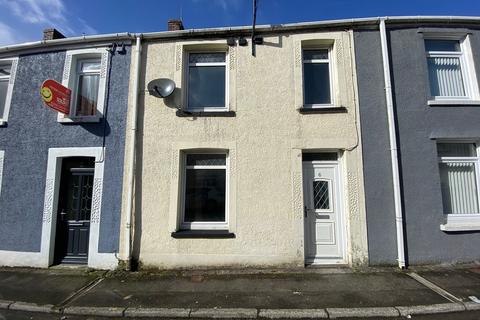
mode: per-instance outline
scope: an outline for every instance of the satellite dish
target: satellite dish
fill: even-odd
[[[175,83],[173,80],[165,78],[159,78],[161,79],[156,79],[149,82],[147,88],[149,92],[149,94],[159,98],[163,98],[167,97],[172,94],[175,89]]]

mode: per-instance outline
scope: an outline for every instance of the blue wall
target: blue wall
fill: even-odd
[[[20,56],[13,93],[8,123],[6,127],[0,127],[0,149],[5,151],[4,169],[0,199],[0,250],[8,250],[34,252],[40,251],[40,245],[48,151],[51,147],[102,147],[104,127],[107,129],[105,142],[106,152],[100,233],[99,252],[117,252],[118,248],[122,189],[124,152],[129,78],[130,54],[130,47],[126,47],[128,52],[124,55],[115,54],[112,58],[107,119],[106,123],[76,124],[62,124],[57,122],[57,113],[43,105],[39,93],[40,86],[45,79],[53,79],[61,83],[65,57],[65,51],[52,52]]]
[[[444,222],[441,190],[435,138],[480,138],[480,108],[476,106],[427,106],[429,94],[427,64],[423,36],[416,27],[400,28],[388,30],[392,69],[391,67],[399,146],[404,212],[408,262],[412,264],[451,262],[468,262],[480,259],[480,233],[476,232],[447,233],[440,230],[440,225]],[[391,172],[390,159],[387,155],[388,143],[384,89],[379,42],[379,31],[358,31],[356,35],[356,52],[361,114],[368,229],[370,260],[372,264],[396,263],[396,250],[393,201],[391,194]],[[471,40],[472,50],[476,66],[477,79],[480,75],[480,32],[475,30],[467,30],[472,33]],[[423,31],[454,31],[467,32],[465,28],[452,28],[422,28]]]

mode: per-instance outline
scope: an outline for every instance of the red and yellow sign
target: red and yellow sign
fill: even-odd
[[[61,84],[53,80],[49,79],[44,81],[41,87],[40,93],[43,100],[46,105],[51,108],[59,112],[66,114],[70,114],[70,108],[71,90],[67,88]]]

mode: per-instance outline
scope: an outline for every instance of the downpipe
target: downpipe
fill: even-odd
[[[392,92],[390,68],[389,55],[387,37],[385,22],[386,18],[381,18],[379,23],[380,31],[382,55],[385,86],[385,91],[387,111],[391,159],[394,199],[395,219],[396,229],[398,265],[401,269],[406,268],[404,231],[403,224],[403,210],[401,200],[401,194],[399,170],[399,163],[397,145],[397,141],[395,121]]]
[[[130,272],[131,268],[132,237],[132,221],[133,207],[135,175],[136,160],[135,153],[136,155],[137,131],[138,105],[139,86],[141,55],[141,35],[137,35],[136,39],[135,54],[135,60],[136,60],[134,72],[132,111],[130,135],[130,148],[128,156],[128,165],[129,163],[128,176],[127,211],[125,225],[125,249],[126,264],[125,269]]]

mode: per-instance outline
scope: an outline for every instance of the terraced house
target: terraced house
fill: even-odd
[[[0,59],[0,265],[46,267],[59,263],[87,265],[94,268],[113,268],[117,266],[124,152],[125,125],[127,112],[128,82],[130,59],[129,37],[125,34],[70,38],[65,39],[57,30],[47,30],[43,41],[0,48]],[[71,89],[70,111],[66,114],[58,113],[44,105],[40,93],[43,82],[48,79],[54,80]]]
[[[402,268],[415,264],[462,263],[480,261],[480,145],[480,93],[478,83],[480,51],[479,17],[386,17],[327,21],[269,26],[184,30],[181,20],[169,20],[169,31],[138,34],[116,34],[63,39],[53,29],[45,35],[52,40],[0,48],[0,265],[45,267],[66,263],[113,270],[121,260],[129,270],[134,265],[166,269],[228,267],[274,267],[396,265]],[[55,80],[71,90],[70,111],[61,114],[44,106],[38,90],[46,79]]]
[[[478,30],[480,19],[473,17],[405,17],[383,19],[383,28],[375,30],[360,30],[355,33],[355,40],[362,130],[363,152],[370,264],[393,264],[397,260],[402,267],[409,264],[430,264],[480,261],[479,165],[480,109],[478,78],[480,74],[480,34]]]
[[[258,27],[253,49],[250,28],[191,30],[145,34],[137,41],[142,51],[138,79],[132,74],[132,86],[139,85],[138,106],[131,105],[131,115],[134,119],[138,108],[138,141],[127,140],[127,151],[137,144],[134,213],[133,257],[145,266],[166,268],[296,266],[302,267],[306,264],[350,265],[366,263],[368,259],[359,119],[355,67],[353,31],[342,24],[306,26]],[[169,97],[161,98],[163,88],[158,79],[169,79],[175,81],[176,89]],[[130,225],[127,212],[125,224]],[[128,232],[124,244],[128,247]],[[126,213],[130,207],[126,200]]]

